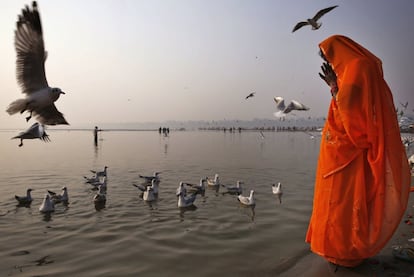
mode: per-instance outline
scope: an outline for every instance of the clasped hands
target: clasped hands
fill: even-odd
[[[331,89],[331,93],[333,97],[335,97],[337,92],[338,92],[337,79],[337,77],[334,71],[328,62],[324,62],[321,67],[323,73],[319,73],[319,75],[328,85]]]

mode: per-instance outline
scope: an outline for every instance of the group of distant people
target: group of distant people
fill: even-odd
[[[170,131],[168,127],[159,127],[158,131],[159,133],[160,134],[164,134],[165,136],[169,136],[168,135]]]

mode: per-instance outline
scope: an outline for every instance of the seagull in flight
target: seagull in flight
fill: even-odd
[[[14,43],[17,55],[16,64],[16,70],[17,80],[25,97],[14,101],[9,105],[6,111],[11,115],[27,111],[31,114],[26,118],[26,122],[30,120],[33,114],[40,123],[44,125],[69,125],[62,113],[58,111],[54,103],[59,99],[60,95],[65,93],[59,88],[49,86],[46,77],[44,64],[47,57],[47,53],[44,48],[44,43],[40,16],[37,4],[34,0],[31,8],[26,6],[18,17],[15,33],[15,39]]]
[[[37,139],[37,138],[45,142],[49,142],[50,140],[49,136],[48,135],[45,131],[45,130],[44,126],[36,122],[30,128],[16,136],[11,139],[15,139],[19,138],[21,143],[17,146],[22,147],[23,145],[23,140],[26,139]]]
[[[278,111],[273,114],[277,117],[279,117],[284,116],[289,113],[293,110],[300,110],[298,111],[305,110],[309,110],[309,107],[306,106],[302,104],[295,100],[291,100],[291,101],[286,107],[284,100],[284,98],[280,97],[274,97],[274,100],[276,104]]]
[[[249,98],[253,97],[255,94],[255,92],[253,92],[251,93],[244,98],[247,100]]]
[[[404,105],[401,101],[400,104],[404,109],[407,109],[408,105],[408,100]]]
[[[312,18],[310,18],[305,21],[300,22],[296,24],[292,31],[292,33],[296,31],[302,27],[307,25],[311,25],[312,26],[312,30],[316,30],[320,28],[322,24],[317,21],[325,14],[337,7],[339,6],[335,5],[321,10],[317,12],[315,16]]]

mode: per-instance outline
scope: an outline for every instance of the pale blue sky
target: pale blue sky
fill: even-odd
[[[49,84],[60,88],[66,92],[55,104],[73,127],[99,124],[103,122],[137,122],[175,120],[204,120],[272,118],[275,107],[272,97],[277,96],[299,100],[312,109],[302,116],[325,116],[329,100],[329,90],[317,75],[322,61],[318,55],[318,43],[332,34],[345,34],[360,43],[382,59],[385,77],[392,90],[396,104],[408,101],[410,112],[414,107],[414,54],[414,33],[412,29],[413,0],[349,0],[345,1],[325,0],[269,0],[168,0],[160,1],[152,0],[130,1],[112,0],[86,1],[74,0],[70,1],[40,0],[39,5],[48,57],[46,64],[46,73]],[[17,16],[28,1],[0,1],[0,61],[0,80],[2,95],[0,99],[0,126],[4,128],[25,128],[29,126],[21,114],[10,116],[4,111],[10,102],[22,96],[15,77],[14,29]],[[333,5],[340,5],[321,19],[322,27],[314,32],[307,26],[291,34],[292,27],[298,22],[312,16],[320,9]],[[256,96],[246,101],[245,96],[254,91]]]

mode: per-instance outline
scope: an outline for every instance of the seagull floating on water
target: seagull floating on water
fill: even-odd
[[[278,111],[273,114],[277,117],[281,117],[284,116],[294,110],[298,110],[300,111],[305,110],[309,110],[309,107],[306,106],[302,104],[295,100],[291,100],[291,101],[286,107],[285,104],[284,98],[280,97],[274,97],[274,102],[275,100],[276,106]]]
[[[151,202],[149,201],[154,201],[156,199],[154,191],[152,187],[153,186],[147,186],[146,189],[143,194],[143,200],[146,201]]]
[[[187,196],[186,194],[186,190],[184,187],[184,183],[182,182],[181,181],[179,187],[177,190],[178,202],[177,204],[179,208],[184,208],[189,207],[194,205],[194,200],[195,202],[196,198],[197,193],[191,194]]]
[[[189,190],[190,192],[195,193],[201,193],[203,197],[203,193],[205,193],[205,188],[206,178],[201,178],[199,184],[196,184],[184,183],[190,187]]]
[[[249,196],[238,195],[238,199],[240,203],[247,206],[251,206],[255,205],[254,192],[254,190],[251,190]]]
[[[159,176],[160,172],[154,172],[152,176],[147,176],[139,175],[139,177],[145,180],[145,182],[151,183],[153,181],[151,180],[156,180],[158,183],[159,179]]]
[[[207,176],[206,178],[208,186],[215,187],[219,186],[220,185],[219,176],[218,174],[215,174],[215,176],[213,180],[210,180]]]
[[[39,211],[43,213],[53,212],[55,209],[54,204],[51,200],[49,194],[45,194],[43,201],[40,207],[39,206]]]
[[[282,189],[282,185],[279,181],[277,185],[275,184],[272,185],[272,190],[273,194],[277,195],[280,203],[282,203],[282,197],[283,193]]]
[[[28,188],[26,194],[26,196],[19,196],[15,195],[15,199],[19,202],[19,205],[27,205],[31,204],[32,200],[33,200],[31,196],[31,193],[32,189],[30,188]]]
[[[44,126],[36,122],[30,128],[25,131],[14,137],[11,138],[14,139],[20,138],[20,144],[17,146],[22,147],[23,145],[23,140],[26,139],[39,139],[45,142],[49,142],[50,140],[48,134],[46,134]]]
[[[237,180],[236,185],[223,185],[225,184],[221,185],[227,189],[227,193],[231,194],[235,194],[239,195],[242,194],[242,186],[243,182],[242,181],[238,181]]]
[[[106,202],[106,190],[103,189],[101,185],[98,186],[98,191],[95,195],[93,199],[94,203],[97,204],[102,204]]]
[[[87,183],[91,184],[95,184],[99,182],[100,182],[100,178],[95,174],[95,175],[89,178],[90,177],[83,176],[86,181],[84,182]]]
[[[150,186],[153,192],[153,193],[157,195],[159,191],[159,182],[155,179],[154,178],[151,182],[151,186]]]
[[[245,97],[246,101],[248,98],[254,97],[255,93],[256,92],[253,92],[251,93]]]
[[[158,194],[159,190],[159,182],[156,181],[156,179],[153,179],[151,182],[151,184],[148,184],[148,183],[144,185],[142,184],[131,184],[140,190],[142,192],[148,191],[147,190],[147,188],[150,187],[152,188],[154,194]]]
[[[96,177],[106,177],[107,175],[107,168],[109,167],[105,166],[104,165],[104,169],[103,171],[99,171],[91,170],[90,171],[95,174]]]
[[[338,7],[336,4],[335,6],[329,7],[321,10],[317,12],[315,16],[312,18],[310,18],[305,21],[300,22],[296,24],[292,31],[293,32],[294,32],[304,26],[308,25],[312,26],[312,30],[316,30],[320,28],[322,24],[317,21],[325,14],[337,7]]]
[[[40,123],[44,125],[59,125],[57,124],[69,125],[62,113],[58,111],[54,103],[59,98],[61,94],[66,94],[59,88],[49,87],[46,77],[44,64],[47,57],[47,53],[44,48],[44,43],[41,22],[37,4],[34,0],[31,10],[27,5],[23,10],[17,21],[15,33],[15,47],[17,54],[16,66],[17,80],[22,90],[26,97],[21,99],[16,100],[9,105],[6,111],[11,115],[19,112],[22,113],[26,111],[31,113],[26,117],[26,121],[30,120],[33,114]]]
[[[65,187],[62,187],[62,191],[61,194],[58,194],[52,191],[48,190],[47,190],[49,194],[51,199],[54,204],[62,202],[63,203],[67,204],[69,200],[68,192],[67,191],[67,187],[63,186]]]
[[[95,190],[101,188],[102,191],[105,192],[106,192],[107,188],[107,179],[108,178],[104,177],[103,176],[102,181],[100,181],[95,183],[91,183],[92,187],[93,186],[92,190]]]

